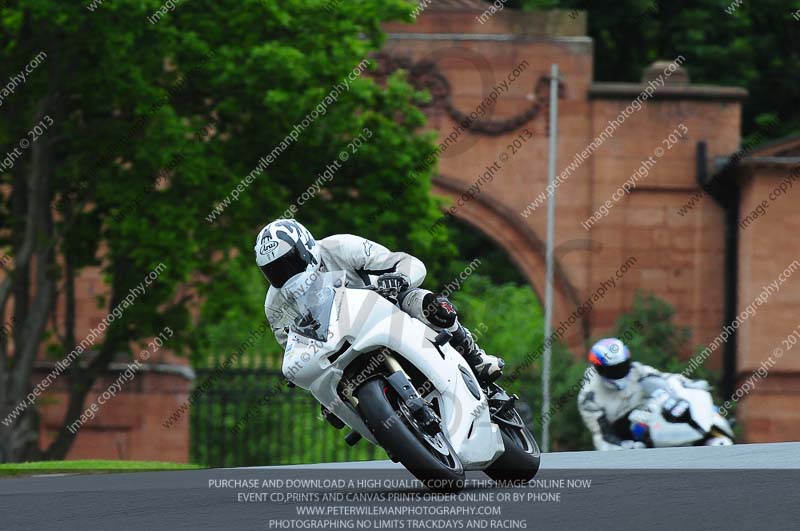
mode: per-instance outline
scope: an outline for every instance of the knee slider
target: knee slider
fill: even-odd
[[[449,329],[455,325],[457,320],[457,311],[455,307],[445,296],[432,293],[427,293],[423,300],[423,314],[428,321],[435,326],[445,329]]]

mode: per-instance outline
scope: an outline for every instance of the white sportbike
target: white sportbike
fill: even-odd
[[[324,408],[352,430],[345,440],[352,445],[362,438],[382,447],[393,460],[402,464],[428,487],[438,490],[453,490],[462,487],[465,470],[482,470],[493,479],[526,481],[534,477],[539,468],[540,452],[537,443],[514,407],[517,397],[508,395],[496,384],[481,386],[462,356],[449,345],[450,333],[439,333],[403,312],[395,305],[397,293],[372,287],[357,289],[346,287],[343,273],[327,272],[318,274],[290,296],[301,315],[289,332],[282,369],[287,379],[297,386],[309,390]]]
[[[648,447],[707,446],[725,446],[734,444],[734,434],[729,423],[719,412],[709,391],[705,389],[687,387],[679,377],[674,375],[664,379],[665,387],[651,390],[647,399],[627,416],[633,440],[639,441]]]

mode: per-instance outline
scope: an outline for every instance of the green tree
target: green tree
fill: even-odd
[[[613,330],[613,335],[620,337],[628,330],[637,330],[636,334],[625,342],[630,349],[635,361],[650,365],[664,372],[681,373],[687,363],[681,359],[687,350],[691,335],[690,327],[675,324],[675,310],[670,304],[650,293],[637,291],[631,310],[619,316]],[[720,375],[701,366],[694,370],[691,377],[695,379],[705,379],[717,384]],[[695,349],[699,352],[704,346]]]
[[[732,0],[687,0],[679,3],[662,0],[620,0],[613,2],[593,2],[589,0],[512,0],[506,5],[529,10],[555,8],[585,10],[588,17],[588,33],[594,39],[595,63],[595,77],[598,81],[639,82],[644,68],[655,60],[676,58],[679,54],[686,58],[685,66],[693,83],[739,86],[749,89],[749,96],[744,106],[743,131],[745,136],[754,135],[771,117],[780,120],[778,127],[770,131],[770,139],[800,132],[800,116],[795,105],[797,84],[800,79],[800,23],[791,14],[800,7],[798,0],[761,0],[757,2],[743,2],[737,8]]]
[[[626,330],[634,330],[638,332],[625,342],[633,354],[635,360],[666,372],[679,372],[683,367],[680,357],[681,353],[686,351],[686,346],[690,336],[689,327],[679,326],[674,323],[675,311],[672,306],[652,294],[646,294],[640,291],[635,294],[633,306],[630,311],[618,317],[613,332],[614,337],[624,336]]]
[[[425,121],[414,102],[425,96],[412,90],[399,72],[380,85],[365,73],[353,76],[353,69],[384,41],[379,25],[386,20],[410,19],[411,3],[397,0],[342,5],[325,17],[323,0],[289,0],[279,3],[254,0],[221,0],[211,3],[184,3],[154,23],[147,19],[163,5],[160,0],[61,2],[53,0],[10,0],[0,12],[0,79],[4,82],[27,68],[26,79],[3,97],[0,144],[13,147],[31,141],[20,157],[0,172],[0,248],[13,259],[0,282],[0,316],[13,315],[15,324],[10,340],[0,339],[0,417],[4,418],[31,392],[34,361],[43,344],[60,360],[84,339],[77,333],[76,278],[86,267],[100,267],[111,294],[97,303],[110,311],[160,262],[166,267],[144,296],[112,323],[104,335],[66,371],[70,394],[62,427],[46,450],[38,447],[36,406],[28,407],[8,425],[0,423],[0,461],[64,457],[75,437],[66,427],[80,416],[88,390],[113,359],[130,359],[129,345],[169,326],[176,332],[166,347],[181,352],[196,346],[198,336],[189,311],[200,300],[231,301],[224,279],[231,260],[250,257],[257,226],[287,210],[334,160],[342,167],[296,214],[314,230],[325,235],[339,231],[396,235],[387,243],[447,262],[446,234],[430,239],[426,228],[439,217],[427,183],[400,186],[417,162],[433,151],[431,139],[414,133]],[[346,78],[349,85],[290,143],[284,139]],[[398,189],[394,211],[365,222],[388,184]],[[266,168],[258,164],[284,140],[285,148]],[[347,144],[368,131],[370,135],[356,152]],[[231,200],[237,184],[243,189]],[[347,162],[339,153],[350,150]]]

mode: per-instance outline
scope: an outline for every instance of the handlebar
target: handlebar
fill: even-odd
[[[372,291],[378,294],[393,303],[397,303],[397,299],[398,293],[396,293],[394,289],[384,289],[374,285],[370,284],[361,287],[355,287],[350,289],[358,289]]]

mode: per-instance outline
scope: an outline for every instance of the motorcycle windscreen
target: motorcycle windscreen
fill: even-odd
[[[301,279],[304,285],[294,286],[288,292],[293,294],[292,299],[300,316],[293,322],[292,329],[299,334],[312,339],[323,342],[327,341],[333,305],[336,293],[335,288],[344,286],[344,275],[340,272],[327,272],[323,273],[314,273],[309,278]],[[291,279],[287,284],[291,283],[295,279]]]

